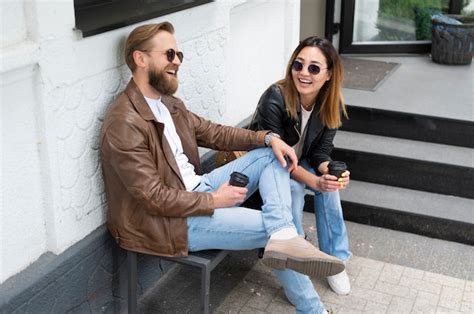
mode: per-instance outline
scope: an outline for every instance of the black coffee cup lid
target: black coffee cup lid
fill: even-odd
[[[345,162],[341,161],[331,161],[328,166],[331,169],[339,169],[337,170],[343,169],[347,169],[347,166]]]
[[[231,175],[231,181],[238,183],[238,185],[242,186],[246,186],[248,184],[249,180],[248,176],[239,172],[233,172]]]

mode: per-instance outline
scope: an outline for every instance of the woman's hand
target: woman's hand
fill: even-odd
[[[328,174],[323,174],[322,176],[318,177],[318,183],[317,181],[318,188],[316,188],[320,191],[325,192],[333,192],[341,189],[345,189],[349,183],[350,179],[350,173],[349,171],[345,171],[341,176],[339,179],[335,176]]]

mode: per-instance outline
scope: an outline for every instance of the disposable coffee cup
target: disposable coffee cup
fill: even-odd
[[[329,174],[336,176],[338,178],[340,178],[343,173],[347,170],[347,165],[344,163],[346,162],[338,161],[331,161],[328,166],[329,170]]]
[[[248,185],[249,179],[247,175],[238,172],[234,172],[230,175],[230,179],[229,184],[233,186],[242,187],[244,187]]]

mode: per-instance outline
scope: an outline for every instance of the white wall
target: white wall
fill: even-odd
[[[81,32],[73,30],[75,24],[73,0],[1,0],[0,72],[1,114],[0,219],[0,282],[21,271],[47,251],[59,254],[104,223],[105,201],[98,158],[98,133],[107,106],[124,87],[130,76],[121,54],[124,39],[135,25],[82,39]],[[263,90],[283,75],[286,62],[299,37],[299,0],[217,0],[215,2],[141,23],[167,21],[174,23],[179,46],[186,56],[180,71],[180,86],[178,93],[190,109],[212,120],[227,124],[235,124],[251,114]]]

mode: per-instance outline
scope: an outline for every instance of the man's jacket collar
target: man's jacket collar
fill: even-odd
[[[136,110],[141,115],[143,119],[148,121],[153,120],[157,122],[155,117],[152,111],[140,90],[132,78],[125,89],[125,93],[129,98]],[[161,102],[167,107],[171,114],[175,113],[177,109],[176,106],[176,100],[174,97],[165,95],[161,97]]]

